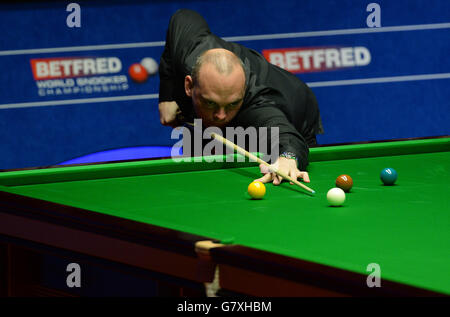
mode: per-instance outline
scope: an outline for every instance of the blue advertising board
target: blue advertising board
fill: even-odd
[[[57,164],[101,152],[111,153],[118,149],[130,149],[129,156],[121,154],[120,159],[168,155],[167,149],[179,140],[171,139],[171,128],[160,125],[158,109],[159,80],[157,66],[164,47],[165,35],[170,17],[179,8],[194,9],[204,16],[214,34],[257,50],[273,63],[294,73],[311,87],[319,102],[325,133],[318,137],[319,144],[324,144],[445,135],[450,134],[450,12],[450,2],[445,0],[414,0],[382,1],[334,0],[226,1],[77,1],[79,12],[79,26],[70,25],[71,14],[77,10],[69,10],[70,1],[14,2],[0,4],[0,169],[16,168]],[[149,76],[145,82],[134,81],[129,72],[133,64],[142,64],[148,68]]]

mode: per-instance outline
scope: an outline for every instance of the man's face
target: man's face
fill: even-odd
[[[211,64],[207,64],[202,66],[198,76],[199,79],[195,86],[193,85],[191,76],[186,76],[185,83],[186,94],[191,97],[196,114],[203,120],[203,126],[207,127],[212,126],[223,127],[234,118],[242,105],[245,91],[245,75],[241,67],[235,67],[231,73],[227,75],[219,74]]]

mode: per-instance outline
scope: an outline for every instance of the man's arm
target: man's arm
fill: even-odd
[[[180,9],[170,18],[169,26],[167,31],[165,47],[160,61],[159,72],[160,79],[159,102],[170,101],[175,101],[174,89],[179,82],[176,80],[181,76],[183,80],[185,75],[184,63],[188,55],[195,47],[199,38],[210,33],[208,25],[204,19],[195,11],[184,9]]]
[[[288,120],[283,112],[274,105],[266,104],[261,104],[257,105],[253,105],[245,109],[238,115],[239,119],[234,123],[245,127],[252,126],[257,128],[262,127],[268,127],[267,141],[269,150],[271,148],[270,139],[271,141],[270,128],[273,127],[279,127],[279,153],[288,152],[293,153],[297,160],[298,169],[302,171],[306,170],[308,162],[309,149],[305,139]]]
[[[241,115],[242,121],[236,124],[241,125],[258,127],[268,127],[267,135],[268,149],[272,149],[270,127],[278,127],[279,131],[279,158],[272,157],[277,161],[271,163],[279,170],[295,179],[299,178],[308,183],[310,182],[309,176],[306,170],[308,163],[308,159],[309,149],[305,139],[288,120],[284,112],[271,103],[254,105],[242,111]],[[265,175],[255,180],[265,183],[273,181],[273,185],[278,185],[282,182],[282,178],[268,169],[266,165],[260,165],[261,172]],[[271,155],[273,153],[266,153]]]

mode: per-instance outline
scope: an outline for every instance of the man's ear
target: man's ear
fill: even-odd
[[[189,75],[188,74],[185,78],[184,82],[186,95],[190,97],[192,97],[193,93],[193,80],[191,76]]]

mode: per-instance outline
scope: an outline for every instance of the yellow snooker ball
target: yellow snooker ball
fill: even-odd
[[[250,183],[248,187],[248,192],[252,199],[262,199],[264,196],[266,192],[266,190],[265,186],[262,182],[258,181],[253,181],[255,182]]]

